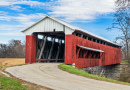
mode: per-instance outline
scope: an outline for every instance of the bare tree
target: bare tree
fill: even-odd
[[[129,52],[129,47],[130,33],[130,0],[116,0],[115,4],[116,6],[114,17],[114,22],[112,23],[112,27],[108,28],[109,29],[115,28],[121,31],[122,32],[122,36],[116,37],[117,40],[120,39],[124,41],[126,46],[126,57],[128,60]]]
[[[0,58],[5,58],[7,54],[7,47],[9,47],[5,44],[0,44]]]
[[[23,43],[19,40],[13,40],[9,41],[9,44],[0,44],[0,58],[24,58],[25,56],[25,43]]]
[[[19,40],[12,40],[10,41],[9,42],[8,49],[10,56],[14,58],[18,58],[19,56],[19,58],[24,57],[24,51],[25,47],[23,43]]]

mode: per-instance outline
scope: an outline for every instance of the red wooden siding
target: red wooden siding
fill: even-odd
[[[26,46],[25,59],[25,63],[34,63],[36,60],[36,36],[27,35],[26,38]]]
[[[76,58],[75,57],[76,52],[73,52],[75,50],[76,51],[76,46],[74,46],[72,45],[76,42],[73,41],[73,35],[67,35],[67,37],[65,37],[65,63],[68,64],[72,64]]]
[[[121,62],[121,50],[118,48],[113,47],[101,44],[91,41],[90,41],[86,39],[84,39],[80,37],[72,35],[65,35],[65,64],[71,64],[75,63],[75,67],[80,68],[91,67],[98,66],[102,66],[107,65],[116,64]],[[81,58],[77,58],[76,51],[76,45],[78,45],[82,46],[96,49],[104,51],[104,53],[100,53],[100,59],[91,59]]]

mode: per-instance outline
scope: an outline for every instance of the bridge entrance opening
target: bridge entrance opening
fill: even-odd
[[[35,36],[36,34],[36,62],[40,62],[38,61],[45,62],[64,62],[65,50],[65,36],[64,32],[39,32],[41,33],[37,32],[39,33],[34,33]]]

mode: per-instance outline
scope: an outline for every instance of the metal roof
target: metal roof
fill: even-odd
[[[77,45],[77,46],[82,48],[83,49],[84,49],[97,52],[104,52],[104,51],[92,48],[81,46]]]
[[[79,30],[92,36],[100,39],[115,45],[120,46],[102,37],[96,35],[92,33],[80,28],[70,24],[60,19],[55,18],[51,16],[48,15],[46,16],[45,17],[34,24],[22,31],[23,32],[34,26],[45,19],[45,18],[49,18],[63,25],[64,25],[69,28],[73,30],[73,31],[78,30]]]

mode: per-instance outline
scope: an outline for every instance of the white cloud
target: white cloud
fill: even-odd
[[[0,11],[0,15],[7,15],[8,13],[9,12]]]
[[[0,29],[1,31],[3,30],[7,31],[6,30],[8,31],[9,30],[19,30],[21,28],[22,29],[26,27],[27,26],[21,25],[11,25],[5,24],[1,24],[0,27],[1,25]]]
[[[42,8],[45,6],[45,3],[37,1],[27,0],[0,0],[0,6],[4,7],[7,6],[12,10],[14,10],[19,11],[19,12],[23,10],[25,8],[23,8],[19,5],[29,5],[30,7],[34,7],[39,8],[37,7]]]
[[[0,44],[8,44],[8,41],[2,40],[0,40]]]
[[[11,16],[7,14],[9,13],[4,12],[5,14],[2,14],[1,13],[3,13],[3,11],[0,11],[0,16],[0,20],[4,20],[9,21],[13,20],[16,21],[25,26],[28,26],[36,22],[33,20],[38,20],[43,18],[45,15],[46,14],[38,13],[30,14],[28,15],[24,14],[20,14],[17,16]]]
[[[50,9],[52,10],[52,11],[48,13],[56,17],[62,17],[66,19],[68,21],[87,21],[95,19],[98,15],[107,14],[113,12],[114,12],[114,0],[57,0],[59,1],[52,2],[52,5]]]
[[[36,22],[36,20],[39,20],[45,16],[45,14],[40,13],[30,14],[28,15],[24,14],[20,14],[16,16],[12,16],[8,15],[8,13],[1,11],[0,12],[0,20],[9,21],[13,22],[12,21],[20,22],[14,25],[6,24],[0,24],[1,27],[0,30],[1,31],[0,36],[24,36],[23,32],[22,34],[21,31],[22,30],[26,28]],[[1,14],[2,13],[4,14]]]
[[[41,13],[36,13],[34,14],[28,14],[30,15],[23,14],[19,14],[19,16],[15,17],[12,18],[14,19],[22,24],[26,26],[28,26],[36,22],[32,20],[37,20],[41,19],[46,15]]]
[[[5,36],[24,36],[24,34],[20,32],[15,32],[9,33],[11,32],[7,33],[8,32],[4,33],[0,33],[1,37],[2,35]]]
[[[10,32],[1,32],[0,34],[1,38],[0,39],[0,43],[4,44],[8,44],[8,41],[13,40],[11,39],[20,40],[24,41],[25,39],[25,35],[22,33],[18,31],[12,31]]]
[[[22,11],[22,7],[20,6],[11,6],[11,8],[9,9],[15,10],[21,12]]]
[[[45,5],[45,3],[36,1],[26,0],[0,0],[0,6],[4,6],[15,5],[20,5],[24,4],[24,5],[37,6],[41,7],[41,6]]]
[[[0,11],[0,20],[3,20],[10,21],[11,18],[7,16],[8,12]]]
[[[97,16],[104,14],[102,15],[108,14],[112,12],[114,12],[114,4],[115,0],[60,0],[54,1],[56,0],[50,0],[50,2],[43,2],[45,3],[41,2],[32,0],[0,0],[0,6],[9,6],[10,8],[10,9],[18,11],[22,11],[24,9],[19,5],[29,5],[30,7],[34,7],[39,8],[52,10],[51,11],[47,13],[56,17],[62,17],[67,21],[75,21],[79,22],[90,21],[95,19],[99,17]],[[11,19],[6,17],[7,18],[1,17],[5,19]],[[32,23],[31,21],[30,23]]]

